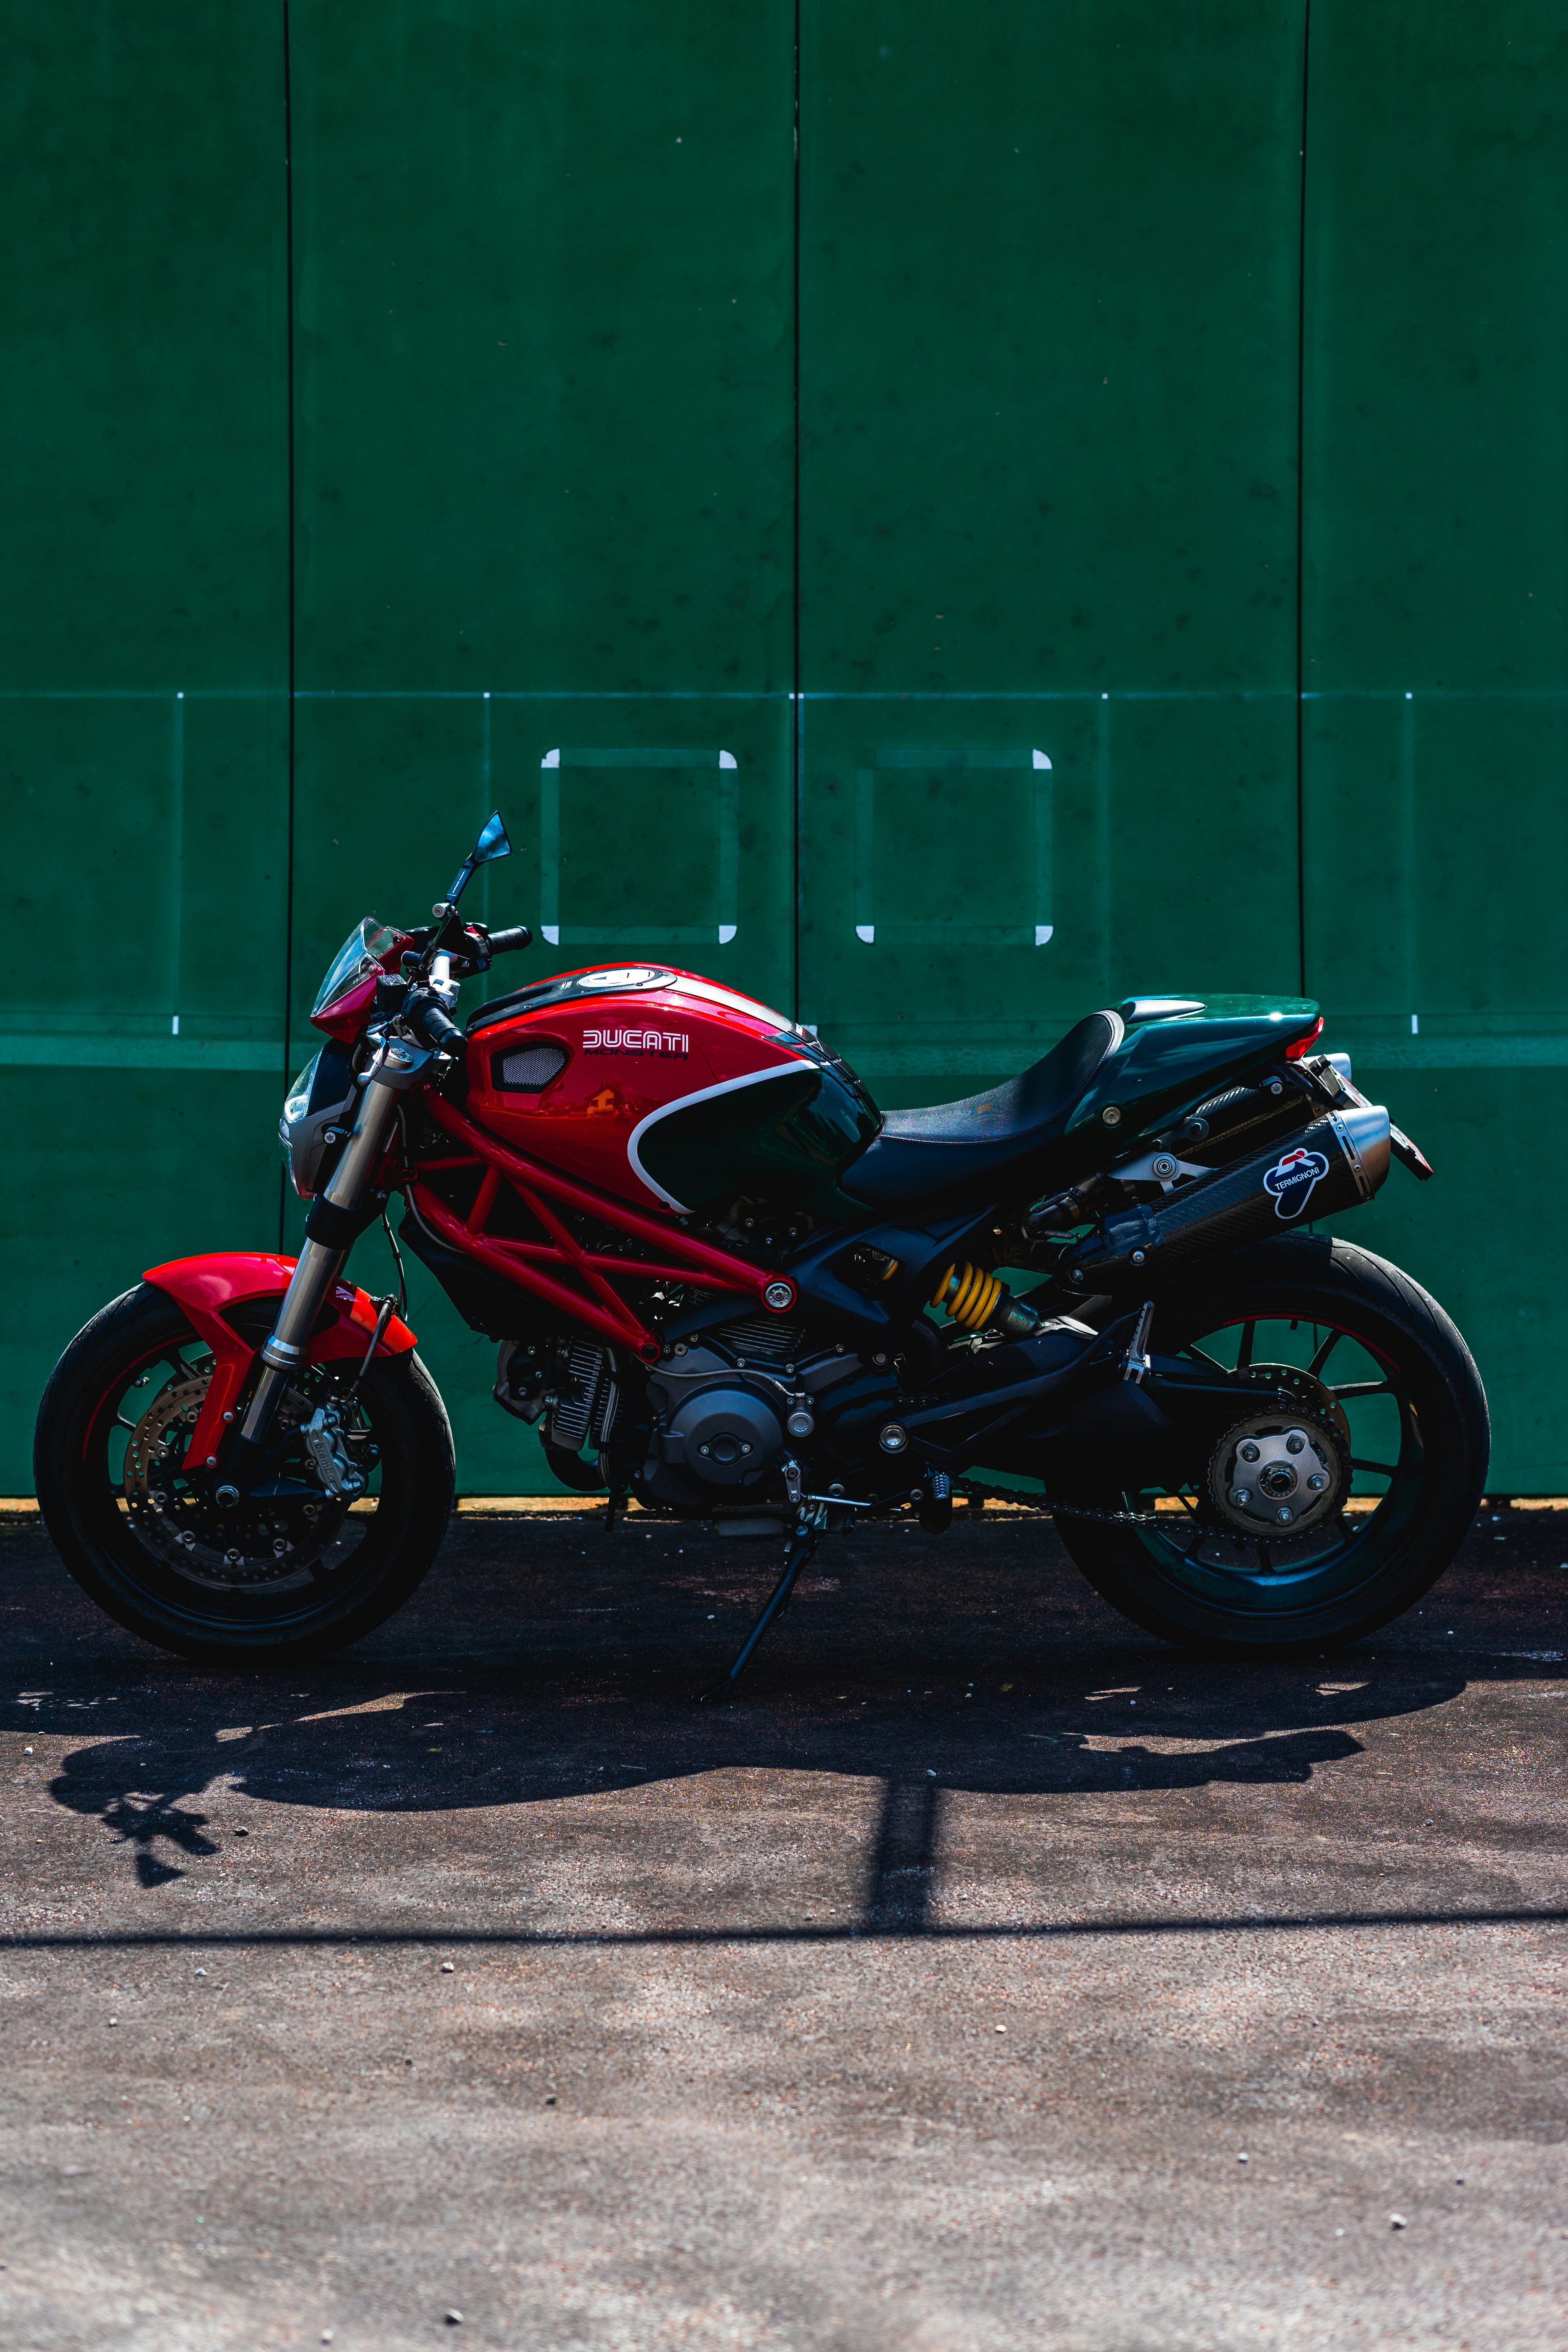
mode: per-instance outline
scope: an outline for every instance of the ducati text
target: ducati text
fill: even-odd
[[[690,1049],[688,1034],[645,1029],[589,1029],[584,1032],[583,1045],[584,1052],[687,1055]]]

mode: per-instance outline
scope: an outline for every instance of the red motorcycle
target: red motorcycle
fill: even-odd
[[[1139,1624],[1174,1642],[1243,1654],[1321,1652],[1386,1622],[1439,1575],[1471,1521],[1488,1466],[1486,1400],[1464,1340],[1438,1305],[1394,1266],[1304,1225],[1373,1197],[1394,1157],[1425,1179],[1427,1162],[1319,1042],[1319,1008],[1300,999],[1143,997],[1086,1016],[1022,1076],[973,1099],[883,1118],[853,1071],[811,1033],[723,985],[650,963],[566,972],[489,1001],[463,1031],[452,1018],[458,987],[531,936],[463,920],[458,903],[477,866],[510,848],[493,816],[426,928],[357,926],[324,979],[311,1018],[327,1041],[289,1094],[280,1130],[297,1192],[311,1203],[299,1260],[258,1251],[158,1265],[71,1341],[42,1399],[35,1454],[44,1518],[73,1576],[113,1618],[157,1645],[207,1662],[279,1660],[330,1653],[382,1622],[416,1588],[443,1539],[455,1485],[449,1422],[396,1298],[373,1298],[342,1278],[351,1245],[402,1194],[401,1234],[474,1328],[498,1341],[497,1404],[536,1430],[560,1481],[620,1503],[786,1544],[779,1581],[738,1658],[704,1696],[728,1692],[825,1533],[904,1510],[937,1533],[981,1471],[1047,1507],[1090,1583]],[[1038,1277],[1016,1297],[997,1268]]]

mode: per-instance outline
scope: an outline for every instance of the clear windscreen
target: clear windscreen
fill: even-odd
[[[383,959],[395,944],[398,933],[367,917],[350,934],[325,974],[312,1007],[312,1016],[321,1013],[348,992],[357,981],[381,967]]]

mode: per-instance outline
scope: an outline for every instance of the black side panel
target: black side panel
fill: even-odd
[[[639,1147],[643,1168],[668,1194],[696,1209],[742,1194],[803,1208],[812,1214],[836,1219],[863,1213],[858,1203],[846,1199],[837,1185],[837,1171],[876,1131],[878,1114],[863,1094],[834,1066],[804,1055],[795,1070],[784,1066],[765,1083],[750,1085],[672,1110],[646,1129]]]

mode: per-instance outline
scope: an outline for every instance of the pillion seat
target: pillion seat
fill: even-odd
[[[1047,1055],[1015,1078],[983,1094],[946,1104],[888,1115],[879,1135],[839,1175],[840,1189],[874,1209],[893,1213],[928,1202],[957,1203],[994,1191],[997,1177],[1005,1179],[1062,1137],[1068,1118],[1101,1066],[1121,1042],[1125,1025],[1115,1012],[1101,1010],[1082,1018]]]

